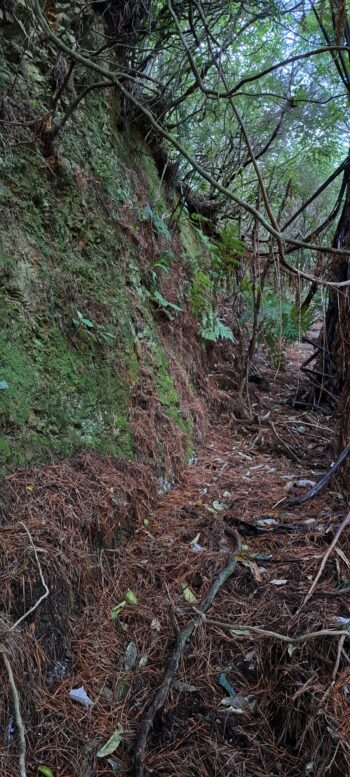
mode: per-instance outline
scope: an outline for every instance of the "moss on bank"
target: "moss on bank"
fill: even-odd
[[[143,318],[153,350],[152,368],[160,401],[166,413],[186,437],[188,450],[191,446],[193,419],[184,419],[181,413],[181,399],[177,394],[153,316],[151,303],[143,284],[145,240],[141,235],[145,201],[156,212],[166,213],[166,198],[149,151],[138,139],[130,141],[115,129],[115,104],[101,92],[92,94],[67,128],[58,147],[58,161],[52,168],[35,146],[1,157],[0,211],[0,309],[2,324],[0,339],[0,380],[9,386],[0,390],[0,465],[2,469],[46,460],[52,455],[70,455],[79,448],[87,447],[129,458],[136,454],[128,421],[130,392],[138,379],[141,355],[135,340],[133,321],[135,305],[138,318]],[[154,231],[149,251],[154,251]]]

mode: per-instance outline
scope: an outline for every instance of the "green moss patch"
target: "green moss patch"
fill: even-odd
[[[154,214],[166,215],[167,201],[150,153],[137,138],[129,142],[125,133],[119,133],[116,128],[114,103],[110,94],[94,92],[79,108],[74,120],[67,125],[58,146],[58,164],[52,170],[35,146],[0,159],[2,176],[0,186],[0,312],[2,320],[0,339],[0,379],[9,385],[0,392],[0,468],[47,460],[52,455],[70,455],[78,449],[86,447],[128,458],[137,457],[128,420],[131,393],[139,378],[140,360],[145,359],[153,375],[158,396],[165,413],[177,426],[190,445],[193,423],[181,414],[181,399],[177,394],[153,316],[154,307],[144,284],[145,261],[142,228],[145,218],[145,201]],[[138,345],[133,324],[135,303],[149,346],[144,355]],[[150,230],[150,250],[146,262],[151,262],[157,238],[156,230]]]

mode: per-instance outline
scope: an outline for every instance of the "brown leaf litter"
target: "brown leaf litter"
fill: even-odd
[[[295,388],[298,358],[296,348],[288,353],[288,373],[268,376],[272,394],[249,385],[250,418],[235,420],[229,406],[234,406],[232,391],[221,389],[221,416],[212,424],[191,463],[171,490],[157,497],[157,480],[144,462],[121,462],[89,453],[36,470],[17,472],[5,479],[0,504],[0,535],[2,595],[1,634],[14,672],[27,739],[27,774],[36,777],[40,764],[50,768],[55,777],[102,777],[133,774],[132,756],[139,727],[160,683],[177,632],[196,614],[196,606],[236,547],[238,534],[242,544],[236,571],[218,594],[205,619],[198,616],[198,625],[182,656],[178,675],[148,737],[144,767],[146,775],[192,777],[235,774],[241,777],[324,777],[350,774],[350,661],[348,636],[322,636],[297,643],[292,639],[319,630],[342,630],[337,618],[349,618],[350,561],[348,530],[344,530],[310,598],[302,605],[335,533],[347,511],[345,497],[334,482],[312,502],[286,511],[281,500],[299,490],[294,484],[303,479],[317,480],[332,458],[332,431],[329,417],[293,410],[285,400]],[[11,690],[3,673],[0,713],[1,739],[0,772],[3,777],[18,776],[18,745]],[[33,614],[10,634],[10,625],[35,603],[42,590],[32,547],[20,521],[29,529],[51,594]],[[99,759],[96,754],[120,725],[123,739],[114,753]],[[87,708],[69,698],[69,691],[83,686],[93,705]],[[110,613],[131,589],[138,601],[124,606],[115,620]],[[248,625],[261,628],[262,633],[241,632]],[[263,632],[290,636],[290,643]],[[184,585],[193,594],[193,602],[184,596]]]

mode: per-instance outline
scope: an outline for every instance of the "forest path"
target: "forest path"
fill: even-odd
[[[36,563],[21,521],[27,526],[38,550],[50,594],[9,647],[20,693],[28,742],[28,773],[36,777],[38,764],[46,764],[55,777],[110,777],[114,774],[135,775],[133,755],[139,728],[159,687],[176,639],[176,630],[195,618],[199,621],[181,656],[178,672],[147,739],[144,764],[146,777],[301,777],[344,777],[350,774],[350,675],[347,633],[340,637],[336,617],[349,618],[350,563],[345,530],[309,600],[303,603],[333,537],[348,509],[336,482],[309,503],[290,509],[280,501],[306,488],[293,485],[303,479],[317,480],[330,464],[333,441],[330,421],[325,415],[297,411],[286,403],[300,381],[299,367],[309,352],[309,346],[291,346],[287,351],[285,372],[263,374],[271,386],[267,391],[249,383],[250,420],[238,420],[228,413],[212,424],[194,459],[171,490],[160,496],[155,508],[148,512],[147,470],[129,461],[117,467],[114,460],[88,454],[32,472],[15,473],[7,478],[0,533],[3,556],[3,610],[19,615],[35,602],[41,590]],[[195,610],[237,547],[237,535],[241,544],[235,572],[219,591],[204,621]],[[0,756],[0,773],[6,777],[18,775],[18,757],[14,741]],[[118,728],[121,741],[115,752],[103,758],[96,757],[99,749]],[[88,710],[71,700],[70,691],[83,685],[93,704]],[[110,616],[129,588],[138,599],[121,608],[117,620]],[[8,722],[11,694],[5,685],[4,731]],[[339,633],[308,638],[308,633],[326,629]],[[306,640],[299,645],[292,641],[298,636]],[[246,626],[262,629],[253,635]]]
[[[300,366],[312,350],[309,345],[296,345],[287,348],[285,372],[269,374],[270,391],[261,392],[254,386],[249,388],[249,402],[254,421],[224,418],[211,428],[194,461],[183,474],[176,486],[161,498],[146,527],[129,545],[130,563],[135,555],[148,571],[143,582],[142,600],[160,624],[160,642],[153,646],[151,686],[143,696],[145,709],[159,684],[174,637],[170,632],[175,616],[182,627],[194,613],[181,592],[184,584],[199,602],[237,543],[237,531],[242,545],[235,574],[217,596],[205,622],[199,624],[190,645],[185,649],[178,677],[162,712],[158,714],[148,743],[147,768],[155,775],[239,775],[250,776],[350,775],[347,724],[343,716],[348,706],[349,662],[342,637],[321,637],[297,647],[274,637],[231,634],[221,623],[249,625],[292,637],[323,629],[337,629],[336,616],[349,617],[347,586],[350,563],[341,540],[307,605],[302,603],[316,575],[323,556],[347,509],[344,498],[334,483],[316,499],[293,509],[282,506],[284,498],[303,493],[311,487],[298,481],[317,481],[329,466],[333,442],[329,419],[326,415],[296,411],[286,402],[301,381]],[[227,698],[230,694],[237,698],[230,703]]]

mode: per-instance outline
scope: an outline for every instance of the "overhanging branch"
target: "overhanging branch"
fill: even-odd
[[[42,11],[39,0],[33,0],[32,7],[35,16],[46,35],[60,49],[89,69],[94,71],[117,86],[121,93],[145,115],[151,127],[161,134],[189,163],[198,174],[219,192],[256,218],[263,227],[277,240],[282,240],[297,247],[319,252],[321,250],[325,253],[345,255],[350,255],[350,250],[342,250],[329,246],[323,247],[309,243],[287,236],[271,225],[256,208],[229,190],[218,181],[197,162],[182,144],[160,125],[149,110],[128,90],[122,82],[123,73],[116,74],[83,56],[78,51],[74,51],[57,36],[50,27]],[[287,266],[288,271],[311,282],[323,283],[325,285],[337,287],[350,285],[350,281],[335,283],[318,279],[309,274],[291,266]],[[323,47],[322,51],[329,51],[330,47]],[[340,47],[345,50],[350,51],[350,47]],[[320,53],[320,50],[316,50],[312,53]],[[339,49],[339,46],[330,48]]]

